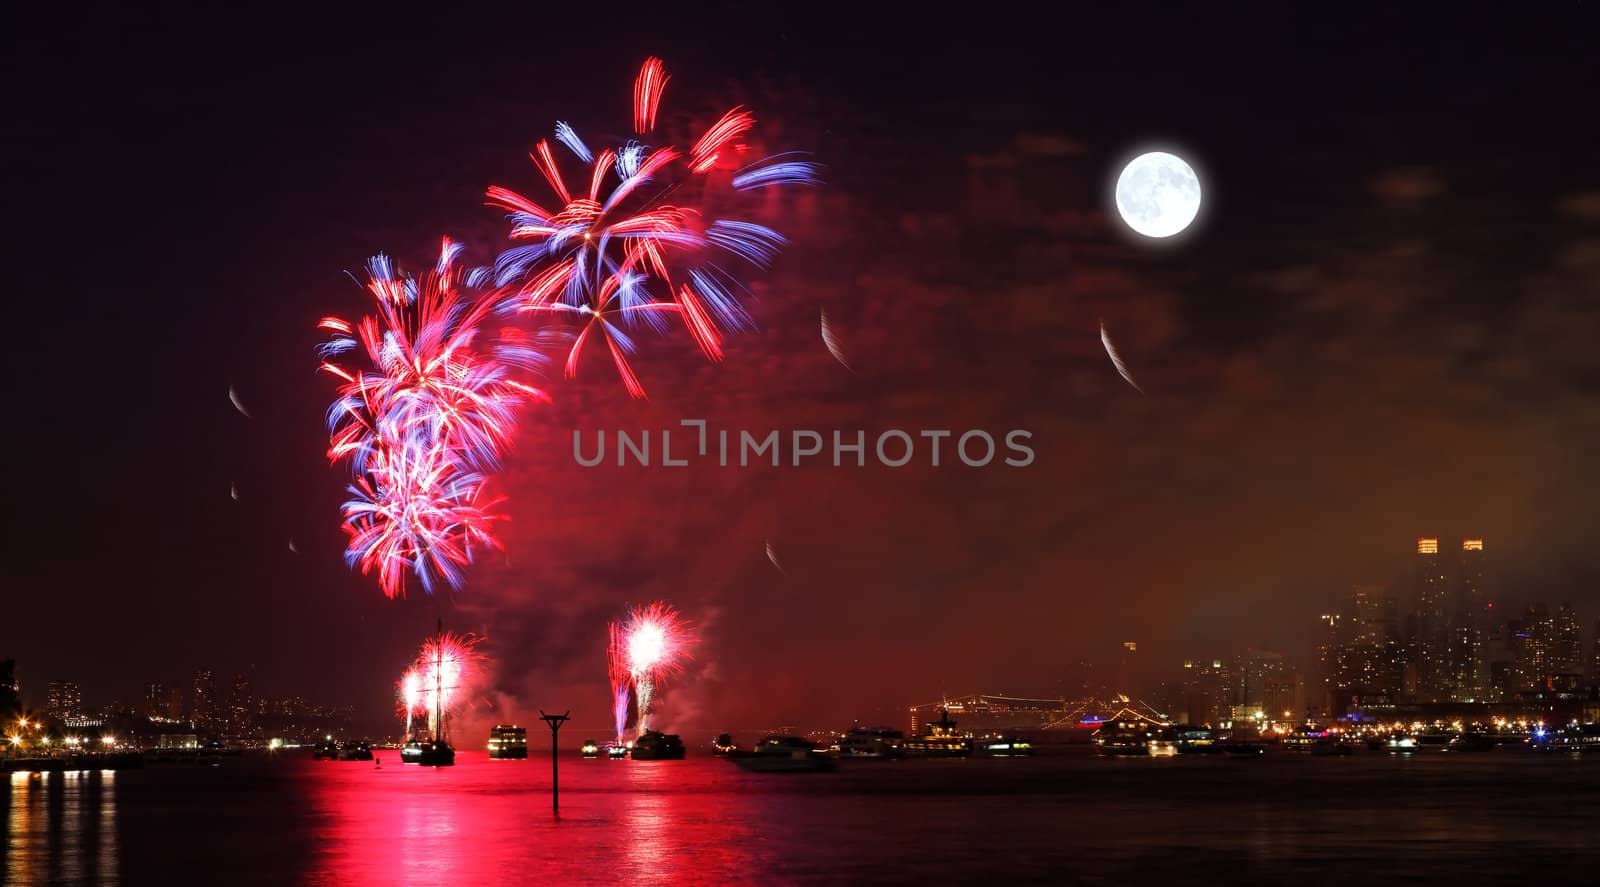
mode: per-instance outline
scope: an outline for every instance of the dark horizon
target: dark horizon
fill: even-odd
[[[21,9],[6,53],[17,91],[9,165],[18,197],[11,383],[6,595],[0,658],[14,657],[30,699],[55,678],[131,702],[152,679],[183,685],[194,668],[381,717],[397,677],[435,621],[482,634],[497,663],[492,701],[525,720],[539,705],[605,715],[605,624],[630,603],[669,599],[699,624],[705,642],[663,699],[662,717],[687,723],[844,722],[945,692],[1049,692],[1072,664],[1130,641],[1163,665],[1260,646],[1305,659],[1318,616],[1356,584],[1382,584],[1408,596],[1414,539],[1485,538],[1493,601],[1574,603],[1587,636],[1600,616],[1600,565],[1592,551],[1600,276],[1600,175],[1594,171],[1595,122],[1573,99],[1592,75],[1592,9],[1554,15],[1269,12],[1233,22],[1211,14],[1065,11],[1018,20],[932,22],[817,11],[808,19],[733,5],[611,33],[592,17],[334,12],[99,5],[72,10]],[[682,336],[650,341],[636,362],[651,399],[630,401],[602,360],[547,380],[555,403],[529,412],[497,490],[511,497],[505,549],[472,567],[463,590],[392,601],[342,562],[338,509],[349,472],[324,460],[330,380],[316,373],[317,319],[366,309],[351,273],[378,251],[423,268],[448,233],[484,263],[506,245],[502,214],[482,205],[486,185],[541,188],[526,152],[559,118],[599,133],[624,130],[633,72],[652,53],[673,73],[666,105],[696,127],[735,102],[752,106],[770,143],[812,152],[827,183],[786,203],[787,250],[751,289],[756,332],[731,338],[725,363],[708,365]],[[1029,468],[577,468],[572,430],[662,429],[685,417],[752,429],[1029,428],[1037,458]],[[1208,201],[1195,228],[1173,244],[1136,243],[1107,206],[1109,184],[1123,160],[1145,145],[1175,145],[1196,162]],[[853,371],[838,366],[817,337],[823,308],[847,340]],[[1098,339],[1103,319],[1145,394],[1119,379]],[[873,683],[850,678],[862,657],[881,666]]]

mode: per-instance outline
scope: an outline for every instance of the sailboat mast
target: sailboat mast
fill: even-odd
[[[436,686],[435,699],[436,703],[435,738],[436,743],[444,743],[444,726],[442,718],[442,641],[443,637],[442,624],[441,618],[437,621],[436,654],[436,666],[435,670]]]

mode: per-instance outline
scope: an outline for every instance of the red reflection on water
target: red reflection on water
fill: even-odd
[[[561,759],[561,816],[551,812],[549,759],[536,753],[525,761],[490,761],[482,752],[460,752],[455,767],[431,768],[400,764],[394,753],[380,753],[382,767],[355,762],[303,761],[319,823],[319,849],[309,877],[344,883],[497,883],[511,876],[518,881],[618,879],[629,881],[726,881],[759,877],[765,859],[752,835],[752,822],[776,811],[774,799],[738,792],[736,769],[714,760],[647,762]]]

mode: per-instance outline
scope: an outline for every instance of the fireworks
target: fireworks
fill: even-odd
[[[1100,327],[1101,342],[1104,348],[1120,376],[1131,386],[1142,394],[1142,389],[1133,378],[1116,349],[1110,337],[1103,320]]]
[[[411,734],[414,718],[425,719],[431,736],[436,740],[441,737],[440,717],[446,718],[463,704],[474,686],[479,682],[484,657],[476,650],[480,639],[472,635],[458,635],[442,631],[424,643],[416,658],[397,684],[400,705],[405,714],[407,736]]]
[[[351,465],[350,498],[342,507],[347,563],[376,578],[387,597],[403,596],[413,575],[430,594],[441,583],[459,589],[476,552],[500,547],[492,527],[501,518],[488,485],[515,439],[519,414],[529,403],[547,398],[523,379],[545,361],[538,339],[510,320],[567,318],[578,321],[564,360],[564,375],[574,377],[586,345],[604,345],[629,394],[642,399],[646,391],[628,361],[640,332],[666,332],[678,318],[707,359],[721,361],[727,334],[752,327],[735,269],[769,267],[786,241],[778,232],[754,221],[725,217],[724,209],[739,206],[741,192],[819,183],[819,166],[790,153],[745,163],[756,118],[744,107],[731,108],[684,148],[656,142],[657,114],[669,77],[659,59],[647,59],[634,83],[634,140],[594,152],[570,122],[558,121],[552,141],[565,149],[559,161],[551,140],[541,140],[530,156],[557,201],[555,210],[499,185],[487,189],[488,204],[506,210],[513,245],[496,257],[493,268],[461,268],[461,246],[445,238],[436,265],[421,279],[399,273],[385,255],[369,260],[366,286],[377,308],[358,322],[328,316],[318,324],[330,337],[319,348],[322,370],[339,380],[339,395],[328,411],[329,461]],[[345,355],[364,355],[364,370],[342,364]],[[574,177],[562,171],[573,159],[585,169]],[[247,417],[236,390],[229,397]],[[630,676],[630,694],[642,687]]]
[[[820,330],[822,339],[829,353],[843,366],[847,369],[852,369],[846,358],[841,344],[830,324],[824,307],[821,311],[820,322]]]
[[[563,174],[548,139],[540,141],[530,157],[559,203],[555,211],[502,186],[487,189],[488,204],[507,210],[511,238],[519,242],[496,259],[496,284],[514,287],[520,310],[560,315],[577,320],[579,327],[565,362],[566,377],[574,376],[585,345],[602,338],[629,395],[642,399],[645,390],[628,362],[638,331],[664,332],[670,315],[677,315],[708,360],[721,361],[725,335],[753,325],[736,294],[743,288],[719,260],[726,257],[757,268],[766,268],[786,241],[777,231],[754,222],[725,218],[708,219],[704,206],[730,204],[735,193],[782,185],[814,185],[820,183],[818,166],[788,153],[741,165],[737,159],[749,148],[741,139],[756,126],[753,113],[735,106],[713,124],[687,149],[634,142],[593,152],[568,122],[557,123],[554,138],[589,169],[573,182],[588,189],[575,191]],[[657,111],[668,77],[659,59],[650,58],[641,69],[634,88],[634,128],[641,138],[655,132]]]
[[[457,264],[462,247],[445,238],[436,264],[423,281],[397,273],[385,255],[370,260],[368,286],[378,310],[355,324],[338,318],[324,318],[319,326],[333,335],[320,349],[323,370],[343,381],[337,399],[329,411],[329,461],[350,460],[354,476],[343,510],[347,561],[365,574],[375,572],[387,596],[403,595],[407,573],[415,574],[429,593],[440,580],[458,588],[475,549],[499,546],[491,530],[497,500],[484,495],[485,473],[497,467],[514,434],[517,413],[527,402],[546,399],[542,392],[515,378],[519,371],[535,371],[544,359],[526,334],[515,328],[501,329],[491,338],[487,327],[503,307],[502,292],[486,288],[487,270],[462,271]],[[355,372],[333,362],[339,355],[363,349],[372,369]]]
[[[655,688],[667,677],[680,670],[689,650],[698,640],[691,626],[677,609],[661,601],[630,611],[621,623],[611,623],[609,627],[609,663],[614,699],[614,711],[619,742],[627,726],[630,695],[637,708],[637,730],[641,735],[648,727],[648,718]]]

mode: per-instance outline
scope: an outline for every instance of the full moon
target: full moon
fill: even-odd
[[[1193,169],[1181,158],[1166,152],[1151,152],[1140,155],[1127,164],[1118,178],[1115,191],[1116,206],[1125,223],[1136,232],[1147,237],[1162,238],[1176,235],[1190,225],[1198,213],[1201,201],[1200,182]]]

